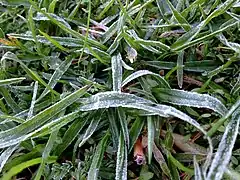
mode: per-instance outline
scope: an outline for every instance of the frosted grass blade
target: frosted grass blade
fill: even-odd
[[[228,125],[227,126],[217,150],[217,151],[211,164],[209,171],[207,175],[207,180],[216,179],[222,179],[222,177],[226,169],[231,157],[233,148],[238,134],[239,125],[240,121],[240,109],[238,108],[232,115],[232,117]]]
[[[111,61],[112,65],[112,70],[113,86],[113,91],[117,91],[119,92],[121,91],[122,77],[122,58],[120,53],[119,53],[115,56],[113,56]]]
[[[206,108],[212,109],[212,110],[217,112],[223,116],[227,113],[227,109],[218,99],[211,96],[207,94],[201,94],[194,92],[190,92],[181,90],[171,89],[165,89],[159,88],[154,90],[155,94],[158,98],[160,100],[164,102],[166,102],[178,105],[182,105],[191,107]]]
[[[21,77],[17,78],[13,78],[9,79],[0,80],[0,86],[3,86],[13,84],[18,83],[26,79],[25,77]]]
[[[14,151],[17,149],[18,145],[14,145],[16,146],[11,146],[6,149],[1,153],[0,158],[0,172],[1,172],[5,164]]]
[[[142,76],[147,75],[153,75],[159,78],[159,79],[164,86],[164,87],[169,88],[170,88],[170,86],[166,80],[159,75],[150,71],[146,70],[141,70],[137,71],[133,73],[125,79],[124,79],[122,83],[122,87],[123,87],[130,82],[135,79]]]

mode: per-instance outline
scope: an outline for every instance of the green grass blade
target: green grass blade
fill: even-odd
[[[33,110],[36,102],[36,98],[38,89],[38,82],[37,80],[34,84],[33,93],[32,99],[30,107],[28,114],[27,119],[30,119],[33,115]]]
[[[47,143],[42,155],[42,160],[37,172],[36,176],[35,176],[34,180],[40,180],[44,170],[45,165],[50,155],[50,153],[52,150],[54,143],[56,143],[57,136],[58,132],[58,130],[54,131],[53,131],[50,136]]]
[[[147,133],[148,139],[147,137],[148,141],[148,163],[151,164],[153,149],[154,140],[155,132],[155,128],[153,118],[152,116],[148,116],[147,119]]]
[[[124,141],[127,147],[129,148],[129,140],[130,142],[129,137],[128,124],[125,112],[123,110],[120,106],[119,108],[117,108],[119,120],[120,121],[121,129],[124,139]]]
[[[80,40],[76,38],[68,37],[51,36],[50,36],[53,40],[58,42],[61,46],[73,47],[77,48],[75,47],[82,47],[83,45],[83,41]],[[20,34],[16,34],[10,33],[12,34],[8,34],[8,35],[13,37],[17,39],[20,39],[28,41],[34,41],[34,40],[32,35]],[[52,45],[50,44],[52,43],[43,36],[38,36],[40,35],[36,36],[37,39],[39,43],[50,45]]]
[[[19,106],[12,97],[8,90],[7,88],[6,90],[6,88],[2,86],[2,88],[0,85],[0,93],[4,98],[8,105],[13,111],[14,112],[18,113],[19,111],[20,113],[21,109]]]
[[[108,111],[108,115],[110,130],[112,138],[113,146],[113,147],[117,152],[117,149],[119,137],[120,130],[118,124],[118,120],[116,116],[116,112],[114,108],[110,108]]]
[[[178,56],[177,63],[178,68],[177,69],[177,75],[178,85],[181,89],[182,88],[183,82],[183,65],[184,51],[181,51]]]
[[[233,104],[229,111],[224,115],[226,116],[224,116],[220,119],[213,125],[212,124],[212,128],[208,131],[208,135],[211,136],[218,130],[221,125],[223,125],[224,122],[230,118],[230,117],[236,109],[240,107],[240,99],[239,97],[234,105]]]
[[[51,39],[51,35],[50,37],[47,33],[45,33],[40,30],[39,29],[40,34],[41,34],[50,42],[55,46],[61,50],[65,52],[68,52],[70,50],[62,46],[59,42],[52,38]]]
[[[90,180],[97,180],[98,178],[98,173],[102,163],[104,153],[105,153],[108,143],[108,142],[110,135],[108,131],[107,132],[105,136],[104,136],[96,148],[96,150],[93,157],[89,172],[88,171],[88,175],[87,179]]]
[[[17,78],[13,78],[9,79],[0,80],[0,86],[3,86],[12,84],[20,82],[26,79],[25,77],[21,77]]]
[[[31,166],[36,165],[42,162],[40,161],[43,159],[39,158],[35,158],[37,159],[33,159],[22,163],[12,168],[6,173],[3,175],[2,180],[11,180],[14,175],[16,175],[25,169]],[[54,163],[56,161],[56,157],[49,157],[51,158],[47,159],[46,163]]]
[[[72,123],[62,138],[62,143],[58,145],[57,146],[53,154],[59,156],[60,156],[65,149],[72,143],[79,133],[83,129],[85,124],[86,124],[86,119],[84,122],[84,120],[80,118],[78,119]]]
[[[41,54],[41,50],[40,45],[36,37],[35,25],[33,20],[33,16],[32,7],[31,5],[28,12],[28,17],[29,29],[31,30],[34,41],[36,44],[38,54]]]
[[[48,85],[50,88],[54,88],[54,87],[57,83],[58,81],[66,71],[67,71],[71,64],[73,59],[71,58],[73,57],[67,57],[67,59],[60,64],[56,69],[50,79],[48,83]],[[42,99],[44,97],[50,92],[48,88],[45,88],[45,89],[37,100],[38,101]]]
[[[129,133],[130,141],[129,152],[131,151],[134,146],[134,145],[140,134],[144,125],[144,121],[143,118],[138,118],[138,120],[137,118],[131,126],[130,132]]]
[[[181,27],[186,31],[188,31],[192,28],[191,27],[188,23],[186,19],[181,15],[182,14],[178,12],[169,0],[166,1],[170,8],[175,18],[178,22],[180,24],[186,24],[189,26],[185,26]]]

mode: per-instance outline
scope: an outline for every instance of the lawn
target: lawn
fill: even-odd
[[[151,180],[188,180],[192,179],[201,180],[240,179],[240,141],[239,137],[240,109],[240,0],[234,0],[92,0],[0,0],[0,180],[31,180],[86,180]]]

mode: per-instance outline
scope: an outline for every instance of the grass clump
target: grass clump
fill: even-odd
[[[194,178],[198,180],[225,179],[239,179],[239,160],[238,138],[240,115],[240,75],[239,60],[240,56],[239,33],[239,1],[235,0],[218,1],[188,0],[157,1],[149,0],[122,1],[107,0],[99,1],[83,0],[79,1],[55,0],[51,1],[45,0],[40,1],[28,0],[12,1],[2,0],[0,8],[0,64],[0,171],[1,179],[75,179],[79,180],[112,179],[120,180],[131,179],[189,179]]]

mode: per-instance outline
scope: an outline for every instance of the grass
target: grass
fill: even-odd
[[[77,1],[21,0],[2,0],[0,4],[0,126],[0,175],[2,180],[19,179],[72,179],[81,180],[114,179],[118,180],[135,179],[143,180],[156,179],[192,179],[201,180],[224,179],[240,179],[239,133],[240,111],[240,46],[239,42],[240,12],[239,0],[216,1],[193,0],[144,0],[125,1],[115,0],[81,0]]]

